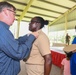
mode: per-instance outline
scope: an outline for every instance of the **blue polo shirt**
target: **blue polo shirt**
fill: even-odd
[[[71,71],[71,75],[76,75],[76,52],[74,53],[73,54],[70,59],[70,65]],[[72,44],[76,44],[76,38],[75,36],[72,42]]]
[[[72,75],[76,75],[76,53],[73,53],[73,54],[70,59],[70,61],[71,73]]]
[[[20,60],[24,58],[27,58],[30,53],[30,52],[32,45],[33,41],[34,43],[35,37],[33,35],[29,35],[29,37],[27,36],[28,37],[24,36],[23,37],[16,40],[15,41],[14,37],[9,29],[9,26],[3,22],[0,21],[0,75],[17,75],[19,73],[20,69]]]
[[[76,38],[75,36],[72,42],[72,44],[76,44]]]

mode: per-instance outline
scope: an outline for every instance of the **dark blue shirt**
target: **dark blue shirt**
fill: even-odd
[[[76,52],[74,53],[73,54],[70,59],[70,65],[71,71],[71,75],[76,75]],[[76,38],[75,36],[72,42],[72,44],[76,44]]]
[[[74,53],[73,54],[70,59],[70,65],[71,71],[71,75],[76,75],[76,52]]]
[[[76,44],[76,38],[75,36],[72,42],[72,44]]]
[[[20,38],[17,40],[14,39],[14,37],[9,29],[9,26],[6,24],[0,21],[0,75],[17,75],[19,73],[20,69],[20,60],[24,58],[27,58],[30,52],[32,45],[32,44],[35,39],[36,38],[32,35],[29,35],[29,37],[27,36],[28,37],[25,36],[21,38]]]

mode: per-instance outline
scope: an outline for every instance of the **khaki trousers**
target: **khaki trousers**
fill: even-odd
[[[44,66],[42,65],[35,65],[25,64],[25,67],[27,75],[44,75]]]

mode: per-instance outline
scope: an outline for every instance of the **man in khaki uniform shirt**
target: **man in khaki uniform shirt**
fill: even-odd
[[[29,30],[35,32],[33,31],[38,31],[39,35],[38,37],[34,42],[32,46],[32,49],[30,55],[27,60],[26,62],[25,60],[26,64],[25,66],[27,75],[49,75],[50,74],[51,66],[51,56],[50,45],[48,37],[47,38],[46,34],[40,29],[44,27],[44,22],[45,22],[43,18],[39,17],[34,17],[31,21],[31,23],[29,25]]]

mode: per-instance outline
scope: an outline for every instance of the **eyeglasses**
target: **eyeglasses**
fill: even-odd
[[[14,13],[15,16],[16,12],[10,9],[6,9]]]

